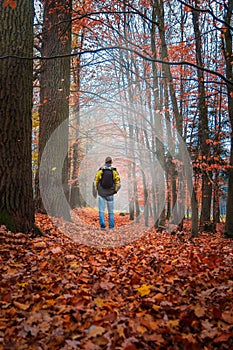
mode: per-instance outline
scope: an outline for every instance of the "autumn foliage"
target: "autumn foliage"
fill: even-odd
[[[222,237],[221,226],[216,234],[204,232],[199,238],[190,240],[188,222],[183,231],[172,235],[166,232],[158,233],[153,228],[137,241],[122,247],[105,249],[99,249],[78,244],[58,231],[46,215],[37,215],[37,225],[44,231],[44,236],[36,237],[19,233],[13,235],[2,226],[0,231],[1,245],[1,292],[0,349],[84,349],[88,350],[107,349],[122,349],[126,350],[147,349],[231,349],[233,345],[233,313],[232,309],[233,297],[233,241]],[[98,228],[97,212],[79,209],[79,214],[83,221],[96,226],[95,235],[107,235],[108,231],[101,232]],[[118,227],[124,224],[126,236],[129,228],[137,231],[137,224],[128,226],[128,216],[115,215]]]

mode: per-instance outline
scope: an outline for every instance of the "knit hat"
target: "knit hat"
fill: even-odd
[[[112,163],[112,158],[108,156],[107,158],[106,156],[105,163]]]

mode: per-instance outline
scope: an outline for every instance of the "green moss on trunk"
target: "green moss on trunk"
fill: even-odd
[[[15,221],[12,217],[8,212],[6,209],[3,209],[0,213],[0,225],[5,225],[8,229],[9,230],[13,232],[16,232],[16,226],[17,226]]]

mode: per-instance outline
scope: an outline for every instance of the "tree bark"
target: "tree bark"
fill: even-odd
[[[198,237],[198,204],[196,196],[196,192],[194,191],[193,191],[191,199],[191,203],[192,217],[192,225],[190,238],[194,237]]]
[[[203,71],[199,70],[197,71],[198,79],[198,92],[199,126],[198,134],[199,136],[199,142],[201,153],[203,159],[203,163],[206,163],[208,167],[209,150],[209,146],[207,142],[206,142],[209,138],[208,112],[206,101],[204,81],[204,76]],[[203,169],[202,176],[202,205],[201,210],[200,225],[204,226],[206,222],[210,222],[211,205],[212,189],[212,185],[211,180],[212,176],[211,172],[207,169]],[[202,50],[201,35],[199,25],[199,11],[193,10],[193,21],[195,37],[196,49],[196,60],[198,66],[203,67],[202,56]],[[199,0],[197,0],[195,5],[199,5]]]
[[[39,111],[40,119],[39,142],[39,166],[40,168],[41,158],[46,145],[52,134],[65,120],[69,118],[69,100],[70,78],[70,57],[60,58],[58,57],[53,59],[44,60],[41,67],[40,84],[40,107]],[[43,57],[59,56],[65,54],[70,54],[71,50],[71,12],[72,4],[71,0],[57,0],[44,0],[44,18],[42,36],[42,48],[41,53]],[[48,166],[43,175],[43,186],[46,187],[46,181],[49,190],[53,185],[53,190],[48,191],[48,202],[52,203],[49,214],[53,216],[62,217],[67,220],[70,220],[70,214],[67,205],[60,204],[61,198],[59,195],[59,170],[56,165],[61,161],[60,156],[61,153],[59,149],[65,147],[68,154],[68,122],[59,144],[57,145],[50,144],[50,152],[46,154]],[[66,157],[62,167],[62,183],[66,199],[68,200],[68,157]],[[45,210],[39,190],[37,186],[36,201],[36,207],[40,212]]]
[[[231,84],[227,84],[228,104],[229,117],[231,125],[231,139],[230,160],[228,178],[228,187],[227,208],[226,215],[225,236],[228,237],[233,238],[233,85]],[[232,44],[232,33],[229,27],[225,27],[227,28],[223,28],[223,46],[225,59],[226,69],[226,78],[233,83],[233,67]],[[225,22],[230,25],[232,22],[233,0],[229,0],[226,6]]]
[[[219,201],[220,197],[219,192],[220,192],[218,182],[217,182],[219,179],[219,174],[216,174],[215,179],[214,189],[213,200],[213,223],[215,223],[215,224],[220,222],[220,212]]]
[[[1,120],[0,137],[0,224],[6,225],[10,230],[14,231],[29,232],[34,225],[34,214],[32,180],[31,146],[32,122],[31,124],[32,106],[32,93],[33,71],[32,57],[33,53],[33,1],[29,0],[17,1],[17,6],[14,10],[9,6],[5,7],[1,6],[0,25],[0,48],[1,56],[11,55],[21,57],[28,57],[29,59],[14,58],[14,57],[1,59],[0,64],[0,116]]]
[[[152,141],[153,148],[152,149],[152,158],[153,172],[155,172],[155,166],[156,160],[155,158],[156,156],[162,168],[165,170],[165,154],[164,145],[160,139],[156,135],[156,133],[162,133],[162,128],[161,121],[156,113],[156,110],[162,110],[161,101],[158,91],[159,84],[158,83],[158,77],[157,66],[155,62],[152,62],[152,72],[153,76],[152,80],[153,86],[153,109],[154,120],[151,120],[152,126],[152,131],[155,136]],[[153,1],[152,16],[151,41],[152,58],[156,59],[156,36],[155,27],[156,19],[159,23],[159,27],[163,25],[164,18],[159,17],[164,15],[163,11],[158,4],[157,0]],[[157,229],[165,227],[166,221],[166,208],[164,203],[164,206],[158,219],[157,214],[155,207],[154,210],[154,214],[155,220],[154,227]],[[162,199],[165,204],[165,191],[159,191],[162,195],[163,199]],[[154,186],[155,192],[157,186]],[[153,183],[154,181],[154,174],[153,176]],[[165,177],[164,179],[164,185],[165,183]]]
[[[81,95],[80,88],[81,61],[79,57],[72,58],[77,65],[72,68],[73,74],[73,82],[76,88],[75,115],[74,126],[76,129],[75,133],[76,137],[75,142],[72,148],[72,165],[73,165],[71,177],[72,181],[70,188],[70,204],[72,209],[77,207],[81,207],[86,205],[85,201],[82,196],[80,189],[80,186],[78,177],[80,164],[83,157],[82,156],[80,136],[80,93]],[[80,35],[81,38],[79,43],[79,47],[80,51],[82,50],[85,33],[84,29]]]

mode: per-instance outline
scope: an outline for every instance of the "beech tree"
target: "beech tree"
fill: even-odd
[[[32,229],[34,223],[34,214],[32,180],[31,147],[31,136],[32,128],[31,124],[32,96],[33,66],[32,62],[33,48],[33,18],[34,12],[32,0],[22,0],[17,2],[17,6],[3,6],[1,1],[0,30],[0,51],[1,55],[0,64],[0,114],[1,118],[0,137],[0,224],[5,224],[11,231],[28,232]]]

